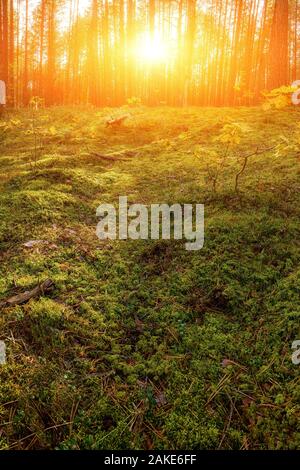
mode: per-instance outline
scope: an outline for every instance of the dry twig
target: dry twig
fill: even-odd
[[[0,308],[12,307],[13,306],[22,304],[27,302],[32,298],[37,297],[46,293],[48,293],[53,290],[54,284],[54,282],[50,279],[46,279],[43,283],[39,284],[31,290],[25,292],[14,296],[0,302]]]

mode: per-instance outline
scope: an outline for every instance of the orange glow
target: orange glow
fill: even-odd
[[[98,106],[119,106],[131,100],[152,105],[163,103],[178,105],[194,104],[201,105],[245,105],[256,104],[261,101],[261,91],[275,89],[281,85],[291,83],[299,72],[299,17],[298,12],[291,27],[292,45],[288,41],[288,2],[276,0],[277,10],[273,8],[275,0],[252,0],[248,2],[205,0],[164,1],[154,0],[17,0],[5,2],[0,0],[8,11],[0,14],[2,37],[0,43],[0,73],[9,82],[8,91],[19,81],[12,98],[16,102],[27,105],[33,95],[44,99],[46,104],[60,104],[88,103]],[[282,28],[281,9],[284,15],[284,41],[278,25]]]

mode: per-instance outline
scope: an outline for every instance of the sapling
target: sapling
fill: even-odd
[[[35,167],[37,163],[38,153],[38,138],[39,140],[39,150],[42,146],[41,141],[41,136],[39,132],[38,121],[38,111],[41,106],[42,106],[43,101],[40,97],[34,96],[30,101],[30,107],[32,111],[31,118],[31,130],[26,134],[32,134],[34,138],[34,165]]]
[[[229,159],[230,153],[233,149],[239,145],[244,134],[248,129],[245,125],[237,123],[226,123],[223,127],[219,135],[214,138],[214,142],[220,143],[225,145],[224,150],[221,151],[213,149],[208,149],[201,147],[197,147],[194,153],[197,158],[202,160],[204,156],[206,160],[206,167],[207,179],[212,186],[213,192],[217,192],[217,186],[221,175],[223,175]]]
[[[255,152],[249,154],[241,157],[236,157],[238,158],[242,158],[243,162],[242,166],[240,170],[235,176],[235,184],[234,191],[237,192],[238,192],[239,179],[241,175],[245,172],[249,159],[250,158],[254,156],[260,155],[268,152],[273,149],[275,149],[276,146],[275,146],[265,149],[261,149],[257,148]]]

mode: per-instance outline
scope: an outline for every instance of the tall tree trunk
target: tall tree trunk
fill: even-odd
[[[8,62],[8,104],[13,107],[15,102],[14,89],[14,32],[14,4],[13,0],[10,0],[9,11],[9,39]]]
[[[44,93],[43,92],[43,65],[44,45],[44,41],[45,19],[45,11],[46,3],[45,5],[46,0],[41,0],[41,8],[40,29],[40,36],[39,41],[40,43],[39,48],[40,46],[39,57],[39,72],[38,76],[39,84],[39,96],[42,97]]]
[[[2,22],[2,30],[1,53],[1,79],[8,85],[9,68],[8,66],[9,62],[8,41],[8,0],[1,0]]]
[[[196,0],[188,0],[187,5],[187,20],[186,43],[186,56],[185,79],[184,87],[183,104],[185,106],[188,104],[191,97],[192,70],[193,62],[193,58],[194,44],[196,29]]]
[[[98,105],[99,95],[99,70],[98,31],[98,0],[92,0],[91,18],[89,34],[89,44],[88,67],[88,101],[94,105]]]
[[[269,67],[268,88],[273,89],[288,84],[288,36],[289,14],[289,0],[275,0],[274,10],[272,23],[269,53]]]
[[[27,106],[29,102],[29,91],[28,87],[29,83],[28,84],[29,76],[29,70],[28,45],[28,23],[29,17],[28,19],[29,5],[28,0],[26,0],[25,9],[25,41],[24,62],[24,66],[23,87],[23,105]]]

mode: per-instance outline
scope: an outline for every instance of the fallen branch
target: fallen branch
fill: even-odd
[[[131,149],[126,149],[119,151],[104,154],[96,152],[89,152],[90,155],[96,157],[106,160],[110,161],[125,160],[126,158],[135,157],[141,154],[143,150],[151,149],[154,145],[158,145],[162,143],[162,142],[161,138],[160,140],[153,141],[147,144]]]
[[[140,146],[135,148],[130,149],[126,149],[119,151],[104,154],[96,152],[90,152],[89,150],[89,155],[100,158],[104,160],[113,161],[124,160],[124,161],[128,158],[132,157],[136,157],[142,154],[143,151],[151,150],[155,151],[153,147],[157,145],[159,146],[166,142],[172,145],[176,143],[180,138],[181,134],[180,134],[174,138],[170,141],[167,139],[159,139]],[[207,125],[202,128],[206,129]]]
[[[120,127],[123,122],[128,118],[129,118],[129,115],[127,114],[125,115],[124,115],[114,119],[107,120],[106,125],[106,127]]]
[[[104,160],[111,161],[120,161],[124,160],[128,157],[133,157],[137,155],[137,154],[134,149],[133,151],[127,150],[123,150],[125,151],[114,152],[107,154],[102,154],[95,152],[91,152],[90,155],[96,157],[100,158]],[[126,158],[121,158],[124,157]]]
[[[42,283],[37,286],[31,290],[14,296],[0,302],[0,308],[12,307],[13,306],[23,304],[27,302],[32,298],[37,297],[41,295],[43,295],[52,291],[54,287],[54,283],[51,279],[47,279]]]

